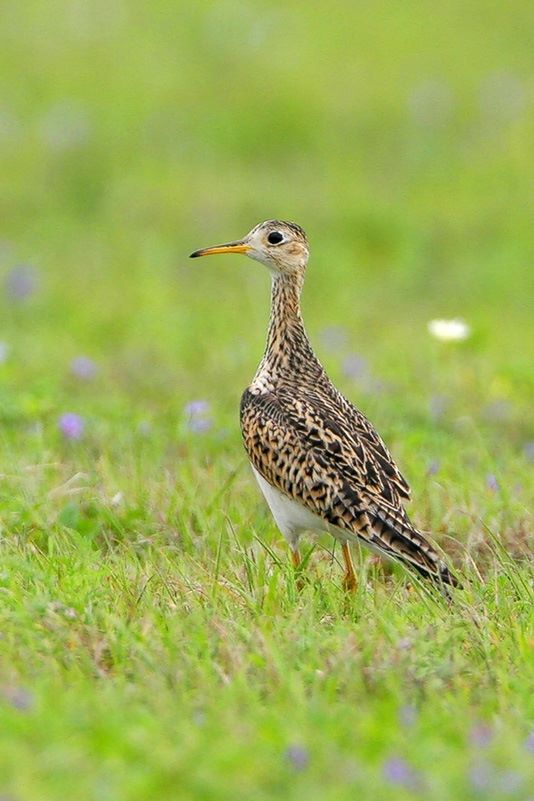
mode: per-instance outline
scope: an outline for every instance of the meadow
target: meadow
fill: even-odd
[[[340,3],[218,0],[5,2],[2,6],[0,84],[0,801],[164,801],[404,799],[533,801],[534,795],[534,633],[532,609],[533,377],[531,366],[534,229],[532,222],[534,103],[531,9],[518,0],[501,5],[474,0]],[[305,588],[298,592],[285,545],[253,481],[240,440],[237,406],[263,352],[270,282],[262,265],[237,257],[189,261],[191,250],[241,236],[259,221],[274,217],[298,221],[308,232],[312,252],[303,301],[306,324],[315,349],[337,386],[373,420],[412,486],[411,516],[446,552],[466,583],[449,604],[398,570],[356,553],[360,585],[352,597],[342,591],[340,554],[327,538],[306,544]],[[426,327],[435,318],[465,319],[470,335],[462,342],[439,342]]]

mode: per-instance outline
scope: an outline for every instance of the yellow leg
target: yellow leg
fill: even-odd
[[[346,591],[351,592],[355,592],[357,584],[356,577],[351,555],[350,547],[348,543],[342,543],[342,551],[346,569],[343,581],[343,586]]]
[[[296,574],[296,585],[298,590],[300,591],[305,587],[305,583],[300,573],[301,559],[299,551],[296,548],[291,550],[293,566]]]

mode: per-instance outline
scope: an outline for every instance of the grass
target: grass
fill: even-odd
[[[525,345],[532,337],[530,264],[534,241],[529,203],[532,179],[531,21],[519,1],[501,7],[479,2],[339,4],[337,14],[321,3],[115,3],[28,2],[5,5],[2,38],[0,308],[0,793],[1,801],[200,799],[497,799],[526,801],[532,797],[533,649],[531,552],[532,428],[528,418],[534,384]],[[187,262],[192,249],[239,236],[260,220],[274,216],[296,219],[308,230],[313,250],[303,307],[311,338],[330,375],[378,426],[413,488],[412,518],[438,541],[467,581],[450,605],[362,555],[358,593],[348,599],[340,588],[342,569],[328,539],[310,544],[303,591],[298,593],[285,548],[249,474],[238,431],[237,405],[262,351],[268,308],[268,279],[258,264],[236,259]],[[473,335],[456,346],[434,341],[425,330],[429,318],[465,317]],[[66,437],[59,424],[66,413],[77,414],[85,428],[79,440]],[[89,357],[95,371],[81,377],[78,356]]]

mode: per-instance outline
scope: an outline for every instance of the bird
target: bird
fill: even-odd
[[[404,506],[411,496],[409,484],[399,470],[385,444],[369,420],[333,385],[312,347],[304,325],[301,309],[301,294],[309,258],[308,237],[297,223],[273,219],[258,224],[242,239],[193,251],[191,258],[220,254],[244,254],[267,267],[272,277],[270,316],[265,351],[252,381],[241,396],[240,419],[244,445],[256,479],[280,531],[289,545],[295,571],[303,567],[298,543],[303,532],[329,532],[340,544],[345,567],[342,586],[351,593],[357,589],[357,578],[351,554],[351,544],[360,543],[387,559],[399,562],[414,573],[432,581],[447,596],[449,586],[460,586],[458,581],[428,538],[411,523]]]

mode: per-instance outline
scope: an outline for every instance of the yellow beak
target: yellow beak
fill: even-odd
[[[190,258],[195,258],[203,256],[230,253],[246,253],[251,250],[250,246],[242,241],[237,241],[221,245],[200,249],[190,254]]]

